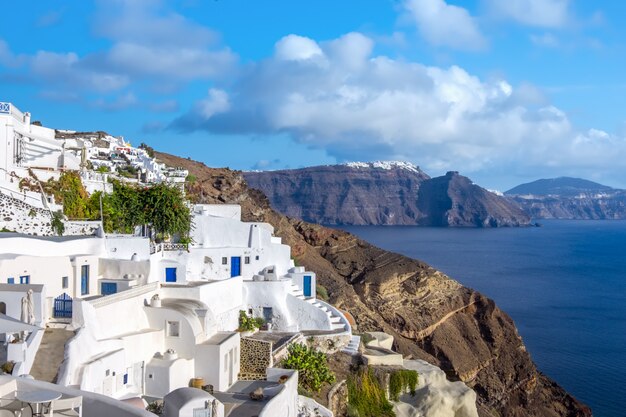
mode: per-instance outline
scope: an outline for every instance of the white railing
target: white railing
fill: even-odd
[[[103,296],[99,298],[89,301],[89,302],[94,308],[98,308],[102,307],[124,300],[139,296],[154,291],[158,290],[160,287],[160,282],[154,282],[143,285],[131,288],[114,294]]]

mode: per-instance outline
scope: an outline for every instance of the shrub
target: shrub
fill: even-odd
[[[253,331],[259,328],[264,324],[264,320],[261,318],[253,318],[252,316],[248,316],[244,310],[240,310],[239,315],[239,331]]]
[[[59,235],[57,236],[62,236],[65,230],[65,227],[63,219],[63,215],[60,210],[52,213],[51,226],[55,234]]]
[[[327,301],[329,298],[328,292],[326,288],[324,286],[320,284],[316,284],[316,297],[324,301]]]
[[[415,395],[417,383],[418,383],[418,371],[402,369],[403,370],[396,370],[390,374],[389,387],[389,396],[392,401],[398,401],[400,394],[408,390],[412,397]]]
[[[164,404],[162,400],[157,400],[152,402],[147,405],[146,410],[154,414],[158,415],[162,415],[164,410]]]
[[[15,365],[16,364],[12,361],[11,361],[3,363],[0,368],[3,372],[7,374],[11,374]]]
[[[348,377],[348,415],[351,417],[395,417],[392,404],[387,399],[385,391],[380,382],[371,369],[372,368],[363,368],[355,375]]]
[[[282,365],[288,369],[295,369],[299,371],[299,384],[303,389],[316,392],[319,392],[324,383],[334,383],[335,377],[328,365],[326,355],[304,344],[293,344],[288,347],[288,354]]]

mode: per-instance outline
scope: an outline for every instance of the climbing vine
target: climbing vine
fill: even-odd
[[[394,371],[390,374],[389,387],[389,396],[392,401],[398,401],[401,393],[408,391],[413,397],[415,394],[418,381],[418,375],[417,371],[403,369]]]
[[[359,370],[355,375],[351,375],[348,379],[348,417],[395,417],[392,404],[387,399],[385,390],[379,380],[374,374],[373,370],[367,366]]]

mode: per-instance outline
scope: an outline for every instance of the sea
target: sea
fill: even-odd
[[[595,417],[626,417],[626,221],[540,220],[541,227],[480,229],[474,228],[440,228],[372,226],[346,226],[342,228],[381,248],[424,261],[465,285],[490,297],[513,318],[528,350],[540,371],[549,376],[574,396],[591,407]]]

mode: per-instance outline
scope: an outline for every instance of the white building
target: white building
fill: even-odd
[[[290,256],[290,248],[273,235],[273,227],[265,223],[246,223],[241,221],[241,208],[234,205],[195,205],[193,209],[192,243],[187,247],[170,243],[153,244],[146,237],[117,235],[70,238],[39,238],[13,234],[0,234],[0,253],[7,253],[0,260],[0,301],[4,303],[6,314],[13,317],[20,311],[16,304],[25,290],[34,289],[37,301],[36,322],[43,326],[49,320],[58,320],[71,315],[72,325],[79,332],[66,344],[65,359],[57,381],[62,384],[117,398],[143,395],[160,399],[178,388],[187,387],[192,379],[199,378],[216,391],[227,392],[238,380],[241,366],[241,334],[237,331],[240,311],[264,318],[275,331],[291,332],[314,331],[318,335],[343,341],[349,340],[351,329],[345,316],[333,307],[315,298],[315,274],[295,266]]]
[[[0,102],[0,179],[8,182],[11,172],[21,172],[25,168],[37,168],[47,170],[62,170],[66,169],[75,170],[80,169],[80,160],[71,149],[66,149],[66,142],[56,139],[55,130],[32,124],[30,113],[22,113],[12,103]]]

